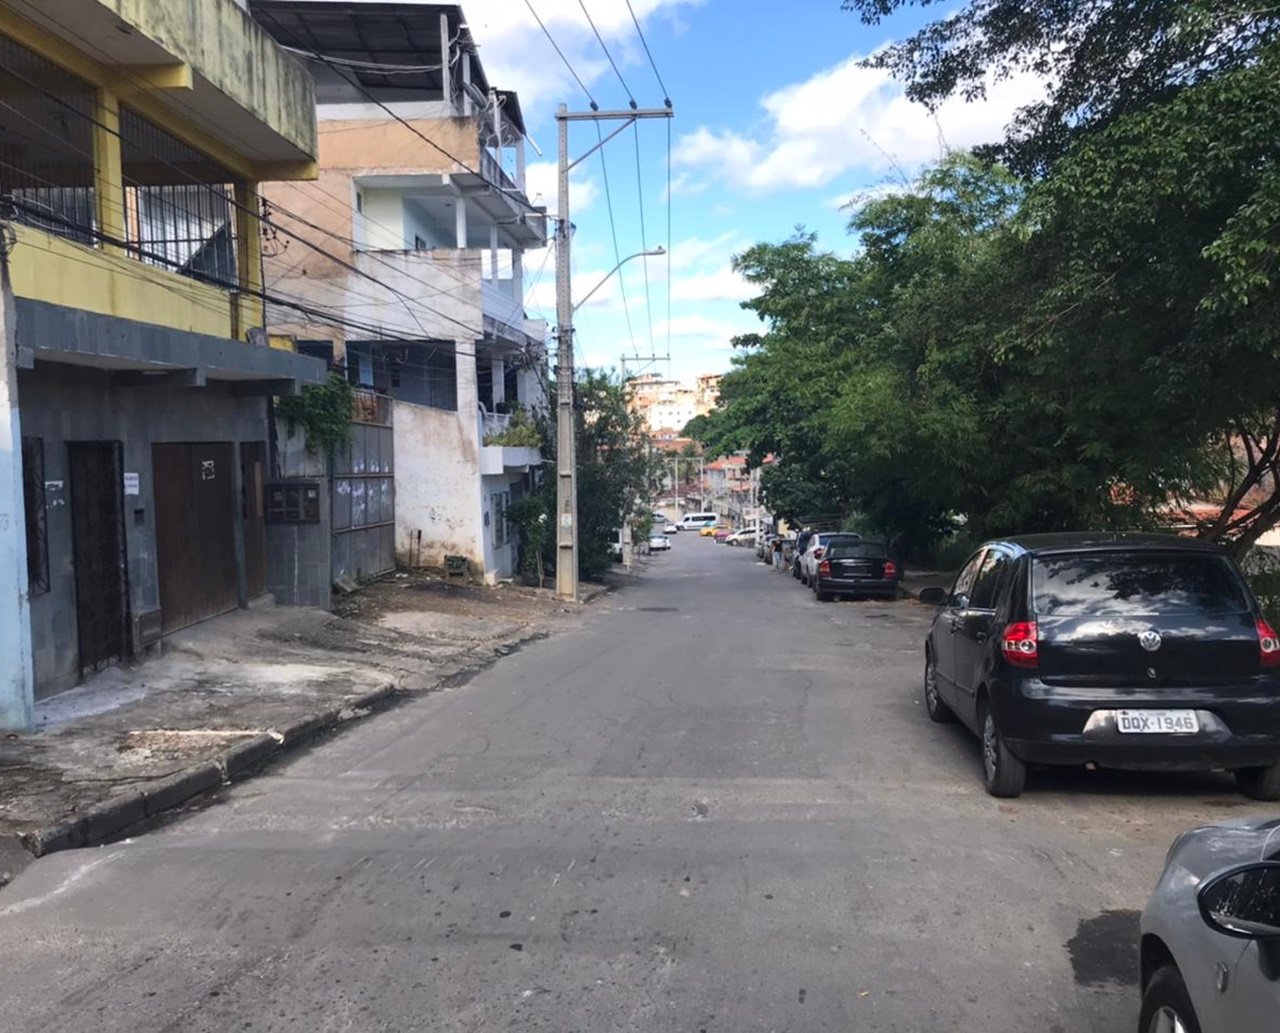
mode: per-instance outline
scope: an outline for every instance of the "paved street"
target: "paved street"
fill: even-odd
[[[964,731],[927,722],[919,689],[926,610],[913,602],[818,604],[792,580],[760,568],[751,552],[680,535],[670,555],[653,557],[643,581],[593,607],[580,628],[524,648],[465,685],[404,705],[313,746],[207,807],[130,842],[43,858],[0,894],[0,1012],[8,1031],[434,1030],[884,1031],[1131,1033],[1136,1022],[1132,931],[1172,836],[1189,824],[1250,809],[1226,779],[1074,774],[1034,775],[1026,797],[998,803],[981,791],[977,746]]]

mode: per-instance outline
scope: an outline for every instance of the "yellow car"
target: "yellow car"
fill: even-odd
[[[698,534],[703,537],[713,537],[718,530],[728,531],[730,529],[725,525],[715,525],[701,528]]]

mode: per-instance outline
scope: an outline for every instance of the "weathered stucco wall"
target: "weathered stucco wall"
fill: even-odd
[[[191,66],[215,88],[262,121],[308,156],[316,154],[315,94],[313,80],[304,64],[288,55],[245,9],[228,0],[95,0],[127,24]]]
[[[482,571],[485,561],[481,484],[474,412],[450,412],[398,401],[394,403],[394,443],[396,458],[396,553],[400,564],[443,565],[445,555],[463,555]],[[421,557],[416,553],[417,532],[421,531]]]

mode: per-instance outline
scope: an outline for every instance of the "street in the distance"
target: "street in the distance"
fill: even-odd
[[[996,801],[982,790],[978,744],[966,732],[929,722],[922,701],[923,638],[932,611],[911,600],[821,604],[742,550],[681,533],[669,553],[650,558],[640,579],[592,608],[581,627],[523,648],[464,685],[413,701],[278,763],[261,776],[139,838],[38,860],[0,899],[0,963],[6,972],[6,1029],[26,1031],[435,1030],[907,1031],[1048,1029],[1068,1033],[1128,1033],[1137,1018],[1136,919],[1177,831],[1249,808],[1226,777],[1067,772],[1038,776],[1020,800]]]

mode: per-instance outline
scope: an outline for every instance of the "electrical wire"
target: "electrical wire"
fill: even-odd
[[[312,241],[263,218],[262,213],[242,204],[212,184],[204,182],[180,167],[141,146],[142,150],[161,164],[186,177],[192,184],[213,194],[221,201],[290,236],[305,246],[346,269],[407,300],[415,300],[420,307],[467,330],[475,336],[484,337],[484,331],[471,326],[399,291],[349,262],[325,250]],[[10,69],[9,74],[106,132],[123,139],[121,131],[77,110],[56,95]],[[51,129],[7,102],[0,100],[0,105],[40,130],[60,141],[65,146],[66,142]],[[302,224],[327,234],[326,230],[281,207],[283,212]],[[92,161],[94,156],[91,151],[83,147],[74,149]],[[415,314],[405,305],[411,316],[428,335]],[[124,211],[122,203],[112,201],[120,211]],[[135,181],[128,180],[134,187],[143,185]]]
[[[672,234],[673,212],[672,181],[672,119],[667,119],[666,192],[667,214],[666,275],[666,356],[669,365],[671,361],[672,305],[672,249],[673,243]]]
[[[603,134],[599,121],[595,121],[597,134],[600,141],[599,152],[608,212],[616,269],[619,280],[619,290],[624,309],[625,319],[632,350],[636,351],[636,342],[626,293],[622,259],[619,246],[604,146]]]
[[[628,86],[594,22],[589,13],[584,0],[579,0],[579,5],[593,33],[614,73],[628,98],[631,109],[636,110],[638,105],[632,92]]]
[[[589,90],[553,37],[533,7],[531,0],[525,0],[526,5],[546,37],[588,100],[592,111],[599,111],[599,106]]]
[[[634,121],[632,125],[635,150],[637,185],[642,252],[648,252],[647,235],[644,204],[644,194],[638,128]],[[646,308],[648,323],[650,354],[655,354],[655,345],[653,333],[652,303],[648,267],[648,255],[642,255],[642,263],[644,271]],[[666,257],[669,264],[669,252]]]
[[[638,19],[632,6],[631,0],[625,0],[627,9],[630,15],[645,52],[659,85],[663,92],[665,106],[671,108],[673,103],[663,81]]]

